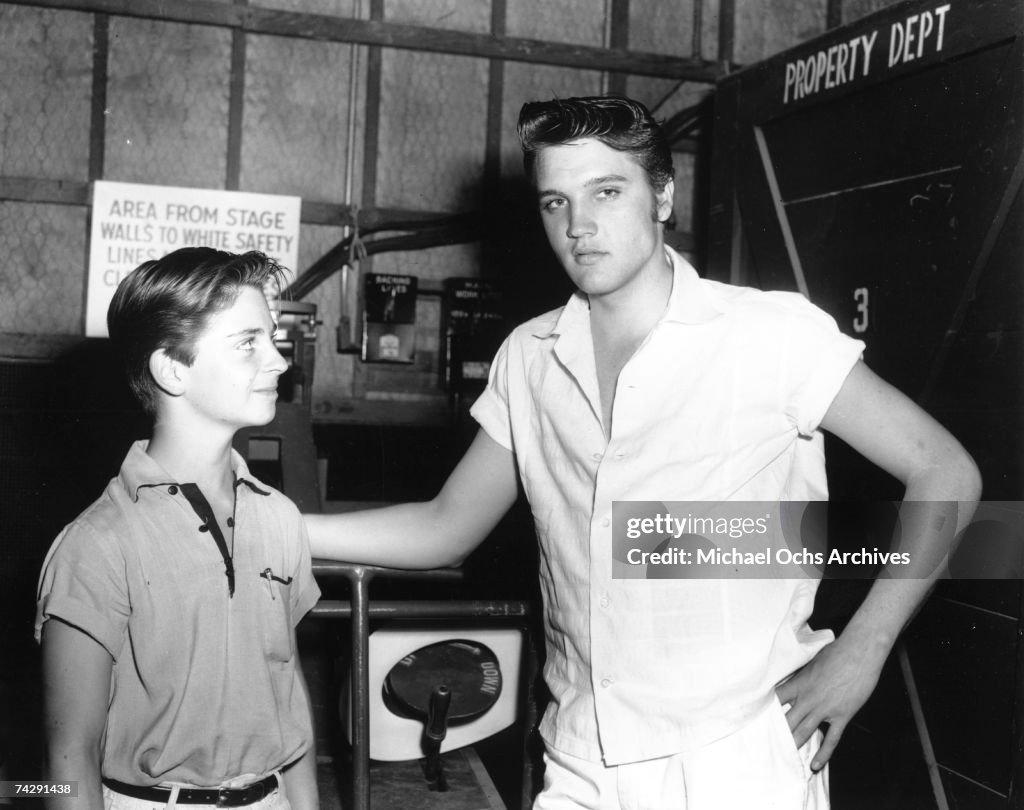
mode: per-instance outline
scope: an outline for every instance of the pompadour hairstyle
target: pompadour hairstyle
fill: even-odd
[[[235,254],[206,247],[188,247],[176,250],[159,259],[143,263],[121,281],[109,305],[107,316],[109,336],[127,374],[129,386],[144,408],[151,414],[155,412],[159,388],[150,371],[149,359],[156,350],[163,349],[171,358],[190,366],[195,360],[196,344],[211,316],[232,305],[244,286],[252,287],[262,291],[271,278],[280,282],[283,271],[276,261],[257,251]]]
[[[537,156],[542,149],[585,138],[594,138],[610,148],[630,154],[645,171],[654,190],[661,191],[674,176],[670,145],[664,131],[644,105],[627,98],[615,96],[595,96],[525,103],[521,109],[518,124],[518,132],[524,155],[524,168],[529,178],[533,181]]]

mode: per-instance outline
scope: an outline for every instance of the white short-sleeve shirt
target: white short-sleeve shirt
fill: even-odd
[[[677,753],[732,734],[773,698],[774,687],[833,639],[830,631],[813,632],[807,625],[818,584],[814,579],[648,580],[612,578],[612,501],[752,501],[815,500],[827,498],[821,419],[863,350],[863,344],[841,334],[830,317],[797,294],[741,288],[702,279],[681,256],[667,248],[673,268],[673,288],[664,314],[618,377],[610,439],[603,429],[586,296],[576,293],[564,307],[531,320],[514,330],[496,355],[487,389],[473,406],[472,414],[494,440],[514,453],[539,535],[547,653],[544,675],[553,697],[540,727],[547,744],[569,754],[613,765]]]

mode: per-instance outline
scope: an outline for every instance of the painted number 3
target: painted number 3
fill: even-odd
[[[856,333],[861,334],[867,331],[869,326],[869,292],[867,288],[863,287],[854,290],[853,296],[856,304],[856,316],[853,321],[853,328]]]

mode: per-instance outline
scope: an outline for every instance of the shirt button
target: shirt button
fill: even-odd
[[[168,493],[173,496],[177,494],[178,492],[178,487],[173,485],[168,488]]]
[[[606,608],[610,605],[610,600],[607,595],[603,595],[600,600],[600,605],[602,608]]]
[[[603,678],[600,683],[602,688],[607,688],[611,686],[614,681],[610,678]]]
[[[594,452],[592,456],[593,460],[598,461],[602,460],[602,453],[598,452]]]
[[[606,518],[605,518],[600,521],[600,526],[604,527],[608,527],[610,524],[610,519]]]

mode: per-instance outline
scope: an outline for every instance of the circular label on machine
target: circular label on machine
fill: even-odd
[[[419,719],[427,719],[432,691],[439,686],[447,686],[452,693],[447,721],[449,726],[470,722],[488,711],[498,701],[502,686],[502,676],[497,657],[486,645],[463,639],[456,639],[431,644],[405,656],[390,671],[384,681],[383,696],[385,704],[396,714]]]

